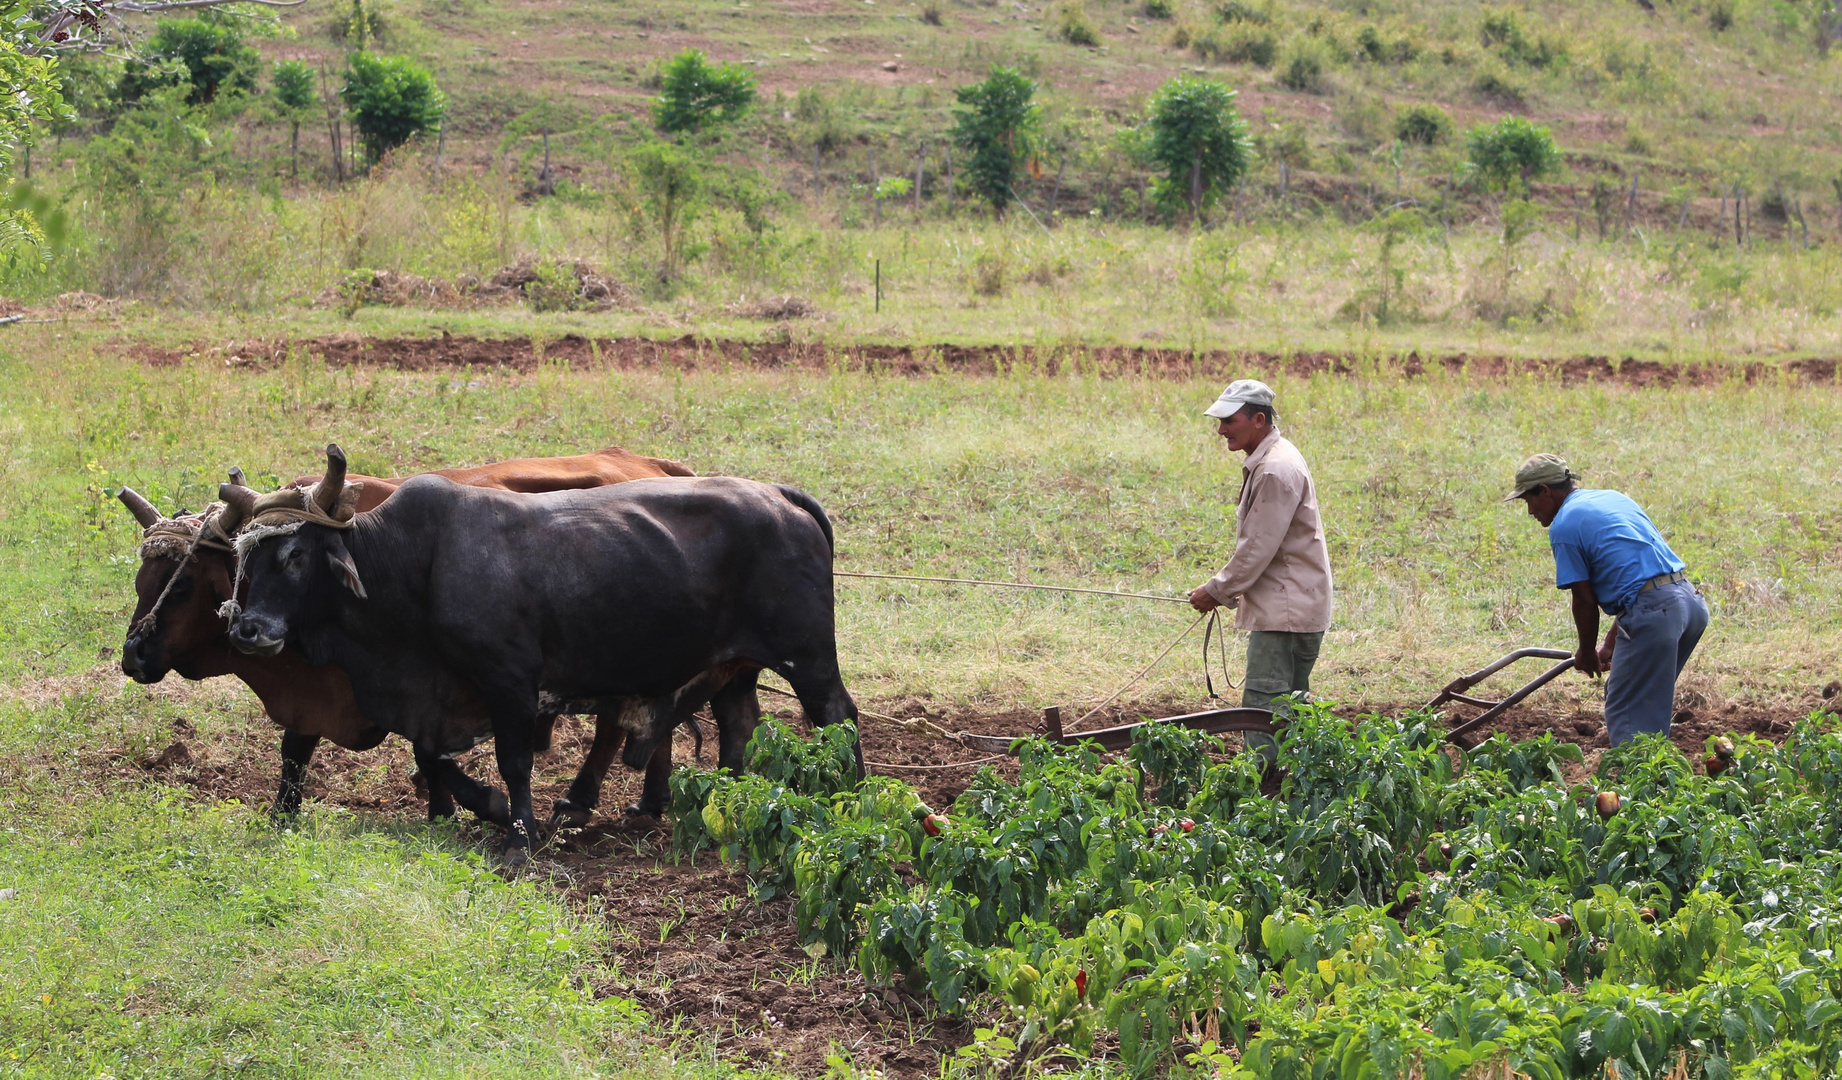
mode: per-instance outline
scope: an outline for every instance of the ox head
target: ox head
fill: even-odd
[[[193,544],[204,525],[206,514],[181,514],[164,518],[152,503],[131,488],[123,487],[117,496],[142,527],[141,565],[135,577],[136,605],[122,651],[121,666],[123,673],[141,683],[158,683],[171,669],[190,679],[222,673],[206,660],[223,647],[225,624],[216,610],[230,595],[234,574],[234,559],[227,550]],[[240,471],[233,471],[233,479],[240,481]]]
[[[336,445],[328,445],[326,474],[310,489],[287,488],[263,496],[224,485],[219,494],[247,526],[236,540],[247,594],[230,628],[230,643],[242,652],[260,655],[277,654],[287,642],[320,624],[336,589],[345,589],[362,599],[367,595],[354,561],[344,541],[343,530],[326,523],[347,522],[353,516],[358,490],[345,486],[346,458]]]

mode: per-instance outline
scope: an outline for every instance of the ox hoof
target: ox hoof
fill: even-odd
[[[530,855],[526,846],[508,843],[502,850],[500,860],[502,868],[507,871],[517,872],[526,868],[530,862]]]
[[[575,804],[565,799],[554,803],[551,824],[552,828],[581,828],[586,826],[593,817],[593,809]]]
[[[627,815],[637,817],[649,817],[656,820],[663,817],[664,807],[650,807],[643,803],[638,803],[627,806],[625,811]]]

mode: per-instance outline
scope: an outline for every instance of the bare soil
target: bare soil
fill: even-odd
[[[907,1080],[937,1073],[940,1056],[969,1041],[974,1022],[940,1017],[921,999],[900,988],[869,985],[860,972],[831,960],[810,958],[799,944],[787,899],[756,903],[746,873],[705,854],[690,862],[674,861],[669,848],[670,823],[624,816],[620,810],[639,796],[639,775],[617,768],[610,774],[599,817],[586,828],[555,838],[534,862],[562,895],[604,915],[617,978],[596,989],[636,999],[660,1021],[657,1038],[663,1043],[691,1033],[709,1038],[731,1059],[803,1076],[821,1076],[827,1054],[845,1046],[856,1063]],[[878,702],[877,710],[909,722],[909,726],[867,718],[861,731],[869,770],[911,781],[931,807],[947,808],[983,764],[1015,778],[1015,760],[972,752],[926,727],[995,735],[1031,733],[1040,717],[1027,709],[997,714],[931,709],[921,702]],[[93,763],[120,779],[149,777],[194,788],[205,796],[265,805],[279,777],[275,731],[259,720],[224,740],[202,741],[185,721],[175,721],[170,745],[139,757],[104,749]],[[411,781],[413,763],[402,740],[393,740],[366,754],[323,748],[310,770],[308,796],[363,814],[399,820],[418,820],[425,811]],[[1708,735],[1730,732],[1782,739],[1794,722],[1827,699],[1814,689],[1806,701],[1682,711],[1671,737],[1691,759],[1699,759]],[[1607,742],[1597,714],[1518,708],[1494,729],[1521,739],[1549,731],[1588,750],[1585,777]],[[540,810],[562,793],[593,736],[591,720],[564,717],[535,777]],[[1166,705],[1128,703],[1089,723],[1093,727],[1187,710]],[[493,781],[490,750],[482,747],[465,761],[470,772]],[[496,841],[496,831],[468,822],[462,828],[484,845]],[[681,761],[692,758],[692,736],[681,730],[674,750]],[[1345,710],[1351,716],[1408,707],[1385,704]]]
[[[839,344],[791,339],[782,340],[748,341],[687,335],[674,339],[564,337],[536,342],[527,337],[483,338],[446,334],[423,338],[376,338],[354,334],[302,339],[253,340],[169,348],[140,343],[117,344],[124,355],[152,367],[175,366],[194,358],[214,357],[233,367],[264,371],[284,361],[294,349],[338,367],[363,366],[412,371],[464,368],[531,370],[544,361],[565,361],[574,368],[681,369],[767,368],[869,371],[894,375],[987,374],[1018,370],[1120,377],[1213,378],[1255,370],[1296,376],[1384,374],[1410,378],[1441,371],[1470,378],[1543,377],[1564,384],[1597,383],[1642,387],[1712,386],[1780,380],[1796,383],[1836,383],[1839,358],[1806,358],[1780,362],[1742,361],[1682,364],[1606,356],[1535,359],[1483,354],[1363,356],[1327,351],[1283,353],[1246,350],[1191,351],[1139,346],[1019,346]]]

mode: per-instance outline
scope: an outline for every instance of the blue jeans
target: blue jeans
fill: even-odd
[[[1688,582],[1663,585],[1640,595],[1618,619],[1611,669],[1606,681],[1604,717],[1610,741],[1615,746],[1641,733],[1669,734],[1674,708],[1675,683],[1708,625],[1709,613],[1705,602]]]

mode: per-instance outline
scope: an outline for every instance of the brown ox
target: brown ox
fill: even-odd
[[[277,814],[297,813],[306,769],[322,737],[353,751],[374,748],[386,735],[359,712],[347,673],[337,666],[310,667],[292,647],[267,658],[233,650],[219,607],[232,596],[236,557],[208,527],[205,514],[164,518],[144,497],[124,486],[118,495],[143,528],[142,563],[135,580],[137,602],[120,663],[125,674],[144,684],[158,683],[170,669],[190,681],[235,674],[258,696],[271,719],[283,729],[281,778],[274,809]],[[610,447],[593,453],[566,457],[515,459],[483,466],[437,471],[457,483],[524,493],[599,487],[640,478],[695,475],[686,465]],[[557,818],[574,824],[586,821],[598,801],[601,782],[622,740],[621,728],[598,721],[594,744],[568,797],[557,804]],[[646,795],[637,809],[654,814],[661,813],[671,759],[665,742],[647,765]],[[383,479],[353,475],[348,478],[359,485],[357,509],[369,510],[384,502],[407,478]],[[451,795],[431,782],[429,794],[430,817],[452,814]],[[451,688],[456,709],[478,708],[468,688]],[[540,724],[537,749],[548,748],[553,715]],[[311,487],[319,477],[298,479],[293,486]]]

